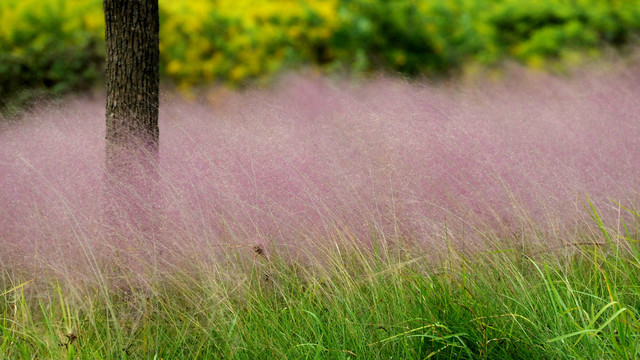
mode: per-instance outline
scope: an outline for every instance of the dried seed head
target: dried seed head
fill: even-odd
[[[254,247],[253,245],[253,252],[258,255],[261,256],[265,256],[265,253],[263,248],[259,245],[255,245]]]

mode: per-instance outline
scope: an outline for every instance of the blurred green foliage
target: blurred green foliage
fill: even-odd
[[[357,73],[381,69],[412,75],[444,74],[467,67],[494,65],[505,59],[513,59],[529,66],[547,69],[579,63],[586,58],[596,57],[604,47],[622,47],[632,43],[640,32],[640,0],[262,0],[160,0],[161,32],[161,70],[165,79],[170,79],[186,90],[194,85],[210,83],[240,84],[248,80],[263,81],[284,69],[312,65],[327,71],[344,70]],[[102,0],[1,0],[0,6],[0,105],[39,92],[56,94],[89,86],[101,76],[104,57]]]
[[[104,23],[101,12],[101,2],[96,0],[84,1],[49,0],[43,1],[21,0],[1,0],[0,8],[0,108],[19,104],[35,96],[46,94],[59,94],[73,90],[85,88],[95,82],[101,75],[101,67],[104,57]]]

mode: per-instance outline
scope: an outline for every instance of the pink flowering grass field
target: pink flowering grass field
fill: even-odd
[[[357,83],[291,76],[272,89],[232,93],[212,104],[165,94],[160,109],[160,157],[151,193],[122,184],[130,217],[116,226],[104,210],[113,195],[107,190],[104,169],[104,99],[77,96],[36,107],[15,119],[0,121],[0,299],[0,358],[229,358],[540,358],[636,358],[640,355],[639,304],[637,235],[640,165],[640,67],[583,72],[566,79],[514,69],[503,80],[432,84],[381,77]]]

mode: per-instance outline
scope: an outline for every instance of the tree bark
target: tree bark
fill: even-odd
[[[120,147],[142,146],[149,155],[157,157],[159,132],[158,122],[159,66],[159,17],[157,0],[104,0],[106,56],[106,86],[107,90],[106,117],[107,167],[117,166]]]
[[[142,238],[153,237],[155,224],[157,193],[157,168],[159,157],[159,129],[158,125],[159,87],[159,23],[158,0],[103,0],[105,17],[106,67],[106,147],[105,151],[106,189],[106,202],[107,221],[112,224],[117,232],[126,231],[133,231]],[[127,233],[121,238],[130,238],[132,234]]]

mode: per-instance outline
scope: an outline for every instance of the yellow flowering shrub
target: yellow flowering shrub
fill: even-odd
[[[161,1],[161,55],[164,72],[185,87],[201,82],[220,81],[238,84],[250,78],[265,78],[288,65],[313,62],[318,56],[317,51],[322,51],[322,44],[328,43],[338,26],[337,15],[338,0],[315,0],[311,1],[287,0],[254,1],[250,0],[198,0],[187,2]]]

